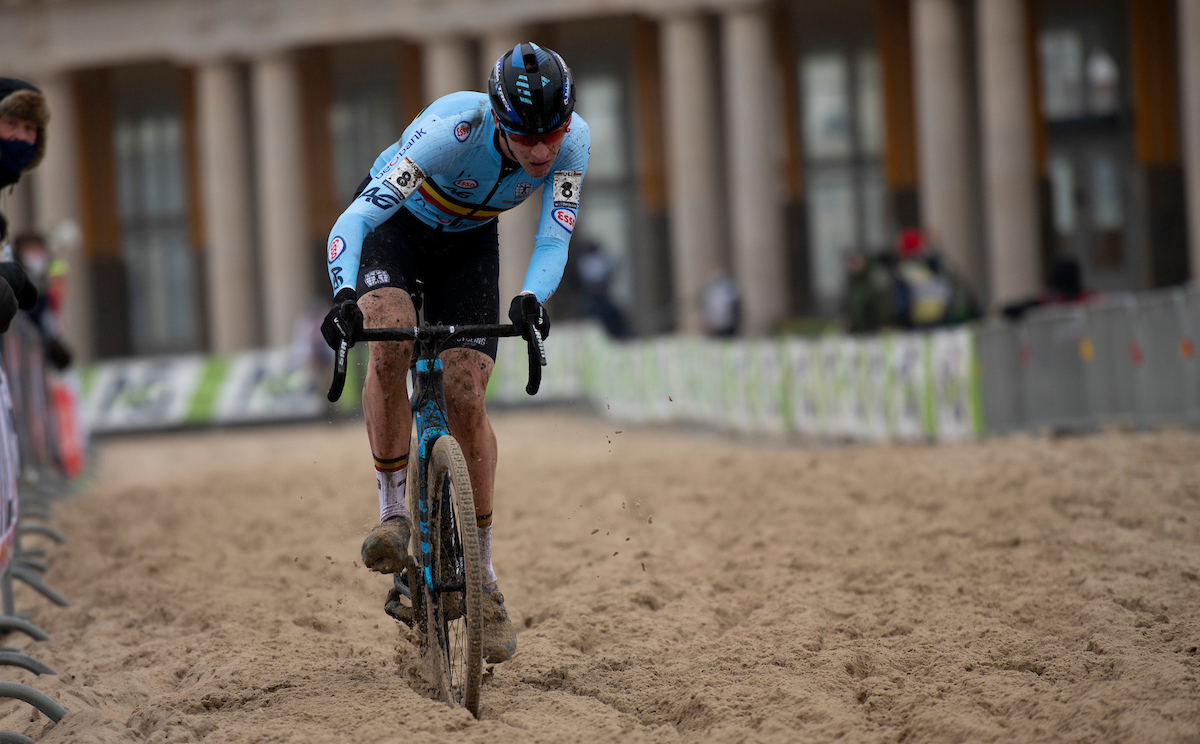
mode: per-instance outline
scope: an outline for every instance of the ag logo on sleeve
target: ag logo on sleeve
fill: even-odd
[[[391,185],[393,191],[397,193],[402,199],[406,199],[414,191],[419,187],[426,177],[422,169],[406,157],[392,172],[387,175],[385,182]]]
[[[554,206],[575,209],[579,206],[579,195],[583,173],[579,171],[556,171],[553,176],[554,200]]]

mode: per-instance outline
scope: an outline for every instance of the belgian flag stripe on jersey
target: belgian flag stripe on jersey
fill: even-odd
[[[423,197],[426,202],[452,217],[480,221],[486,221],[498,215],[505,210],[486,207],[467,203],[450,196],[440,189],[432,179],[426,178],[418,189],[418,193]]]

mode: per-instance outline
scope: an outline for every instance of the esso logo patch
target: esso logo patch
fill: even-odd
[[[471,131],[471,126],[469,122],[465,121],[461,121],[456,126],[454,130],[454,137],[460,142],[465,142],[469,136]]]
[[[333,238],[329,245],[328,261],[331,263],[335,261],[345,250],[345,243],[342,237],[338,236]]]
[[[576,211],[564,208],[554,209],[553,216],[554,220],[569,232],[573,232],[576,220]]]
[[[461,179],[454,182],[454,185],[460,188],[467,189],[473,189],[478,187],[479,183],[473,179]]]

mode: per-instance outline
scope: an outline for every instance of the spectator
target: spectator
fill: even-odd
[[[1085,288],[1080,263],[1075,257],[1064,253],[1059,253],[1052,258],[1047,273],[1047,289],[1037,297],[1011,303],[1002,308],[1003,315],[1011,320],[1019,320],[1027,311],[1038,306],[1084,302],[1094,299],[1098,294]]]
[[[17,236],[13,242],[14,257],[38,292],[37,302],[27,310],[30,318],[42,337],[46,357],[57,370],[62,371],[71,364],[72,354],[62,337],[60,317],[61,287],[62,271],[51,271],[64,265],[62,261],[52,261],[45,238],[39,233],[30,232]]]
[[[583,247],[583,252],[576,262],[576,272],[581,289],[579,315],[584,318],[594,318],[602,324],[611,338],[625,338],[630,335],[625,318],[621,310],[611,299],[609,295],[610,281],[615,268],[612,258],[595,241],[587,241]]]
[[[703,291],[702,302],[708,333],[718,337],[731,337],[737,334],[740,323],[741,299],[738,287],[723,266],[718,265],[713,267],[709,281]]]
[[[965,282],[953,272],[937,248],[937,234],[933,231],[926,232],[916,228],[908,228],[901,231],[897,238],[892,270],[893,278],[894,319],[903,328],[921,329],[968,321],[979,317],[978,305]]]
[[[0,189],[16,184],[22,175],[31,171],[40,163],[46,148],[46,129],[49,119],[49,110],[45,98],[39,90],[24,81],[0,77]],[[7,220],[0,214],[0,244],[7,236]]]
[[[892,308],[892,280],[889,263],[885,260],[867,255],[854,248],[846,254],[847,282],[845,296],[845,314],[847,329],[850,333],[872,333],[894,323]]]
[[[0,77],[0,189],[15,185],[23,174],[32,171],[40,162],[45,152],[47,139],[46,130],[50,115],[46,99],[39,90],[24,81]],[[0,332],[7,329],[17,311],[9,297],[10,293],[20,309],[32,309],[38,294],[32,282],[28,281],[22,268],[13,261],[0,262],[0,276],[8,286],[6,291],[0,291]],[[7,219],[0,212],[0,246],[4,245],[7,234]]]

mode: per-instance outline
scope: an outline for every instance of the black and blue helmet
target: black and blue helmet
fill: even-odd
[[[575,88],[571,71],[557,53],[530,42],[517,44],[494,64],[488,83],[488,91],[493,111],[502,127],[512,133],[528,135],[542,134],[559,128],[569,121],[575,105]]]

